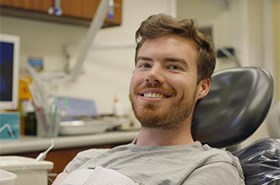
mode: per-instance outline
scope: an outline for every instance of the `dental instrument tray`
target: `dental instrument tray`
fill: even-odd
[[[106,122],[97,119],[93,119],[91,120],[79,120],[67,121],[63,121],[59,123],[59,134],[62,135],[73,135],[92,134],[105,133],[108,127],[108,123],[107,125]]]
[[[96,118],[90,117],[76,117],[75,119],[71,120],[63,121],[59,123],[59,134],[62,135],[75,135],[90,134],[94,134],[103,133],[107,131],[121,130],[126,131],[134,130],[139,129],[139,124],[132,124],[132,122],[131,118],[127,117],[100,117]]]

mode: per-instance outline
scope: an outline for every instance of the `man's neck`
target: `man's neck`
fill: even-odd
[[[179,145],[190,144],[194,142],[194,141],[191,135],[191,130],[188,128],[169,129],[149,128],[145,127],[141,127],[137,140],[136,145],[143,146],[166,146]]]

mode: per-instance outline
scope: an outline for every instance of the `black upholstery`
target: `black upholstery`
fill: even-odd
[[[222,148],[237,144],[251,136],[263,122],[267,115],[271,105],[273,97],[273,80],[271,75],[263,69],[256,67],[240,67],[219,71],[213,75],[211,88],[209,93],[198,105],[195,111],[192,126],[192,133],[194,138],[213,147]],[[261,139],[241,150],[232,153],[239,158],[245,177],[245,181],[247,185],[280,185],[280,139]]]
[[[192,133],[194,138],[213,147],[221,148],[239,143],[249,137],[261,124],[264,120],[269,110],[273,97],[273,81],[271,75],[264,70],[256,67],[241,67],[239,68],[233,68],[217,72],[213,75],[211,87],[209,94],[200,102],[195,111],[192,127]]]
[[[264,139],[260,139],[233,154],[238,157],[242,166],[243,171],[245,179],[247,185],[280,185],[280,139],[270,139],[266,138]]]

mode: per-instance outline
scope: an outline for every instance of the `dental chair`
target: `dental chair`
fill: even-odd
[[[235,151],[230,151],[239,158],[244,174],[246,185],[280,185],[280,139],[274,139],[266,138],[258,140],[242,149],[233,146],[239,146],[240,143],[245,140],[255,132],[264,121],[269,111],[273,97],[273,80],[271,75],[263,69],[256,67],[239,67],[220,71],[213,74],[211,88],[209,93],[197,106],[194,115],[192,126],[192,133],[194,138],[213,147],[231,149],[238,149]]]

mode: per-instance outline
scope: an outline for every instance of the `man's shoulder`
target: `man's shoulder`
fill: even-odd
[[[86,160],[103,154],[110,150],[111,149],[103,149],[103,148],[101,149],[97,148],[99,149],[93,148],[95,149],[90,149],[79,152],[75,158],[75,159],[80,158],[82,158]]]
[[[70,172],[78,168],[86,162],[90,160],[91,159],[95,159],[99,156],[107,152],[110,149],[90,149],[79,152],[72,161],[69,162],[64,171],[69,173]]]
[[[240,168],[240,163],[239,159],[230,152],[224,149],[213,148],[205,144],[205,145],[202,146],[204,151],[204,152],[201,153],[201,155],[205,155],[205,159],[206,157],[207,159],[205,162],[205,164],[210,163],[227,163],[232,165],[235,167]]]
[[[210,155],[211,155],[211,158],[216,159],[216,158],[219,159],[228,159],[226,160],[236,159],[236,157],[230,152],[225,149],[215,148],[208,146],[210,145],[205,144],[203,145],[202,146],[203,150]]]
[[[86,150],[79,152],[75,158],[79,158],[90,159],[94,157],[97,157],[101,155],[109,153],[108,154],[108,155],[112,153],[117,152],[119,151],[128,149],[128,146],[130,145],[121,145],[111,148],[95,148]]]
[[[112,154],[119,151],[124,150],[128,148],[128,145],[122,145],[112,148],[95,148],[82,151],[77,154],[73,160],[69,162],[65,169],[66,172],[69,172],[73,170],[78,168],[84,164],[88,162],[92,163],[96,163],[100,158],[103,158]]]

